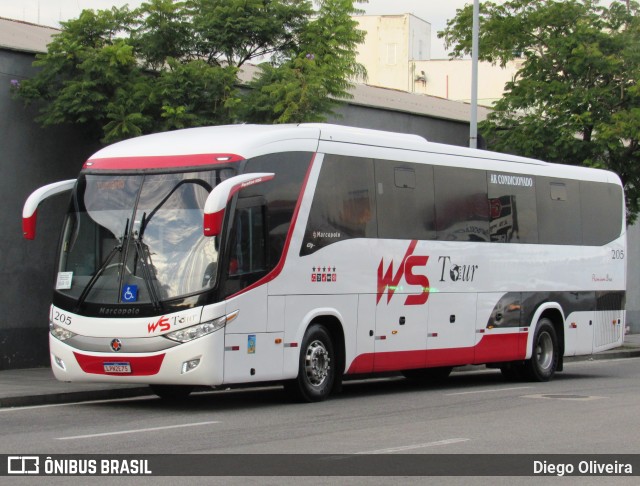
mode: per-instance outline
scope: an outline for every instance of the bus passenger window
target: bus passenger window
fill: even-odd
[[[307,255],[336,242],[348,239],[376,237],[377,233],[375,202],[373,161],[369,159],[331,155],[326,155],[322,167],[309,216],[300,254]]]
[[[537,206],[539,237],[539,243],[544,244],[578,245],[582,244],[582,224],[580,194],[580,184],[577,180],[564,179],[558,180],[545,177],[537,177]]]
[[[488,171],[487,176],[490,214],[490,241],[502,243],[538,243],[538,230],[536,200],[536,178],[529,175],[503,173]]]
[[[433,171],[433,167],[429,165],[385,160],[375,160],[375,176],[378,189],[377,196],[378,237],[388,239],[405,239],[432,240],[436,238],[435,225]]]
[[[471,169],[439,166],[435,168],[436,221],[437,239],[448,241],[490,241],[489,216],[489,206],[486,175],[485,171]]]

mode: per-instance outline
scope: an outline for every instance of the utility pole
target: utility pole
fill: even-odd
[[[479,0],[474,0],[473,13],[472,42],[472,72],[471,95],[470,137],[469,138],[470,148],[477,148],[477,142],[478,138],[477,133],[477,115],[478,93],[478,62],[479,16]]]

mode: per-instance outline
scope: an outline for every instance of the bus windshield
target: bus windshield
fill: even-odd
[[[203,234],[203,208],[208,195],[215,185],[236,174],[234,170],[226,168],[207,171],[182,173],[119,175],[85,174],[80,176],[73,194],[62,237],[56,290],[78,301],[78,306],[85,302],[101,304],[157,303],[167,300],[208,290],[215,284],[218,259],[218,243],[215,238],[206,238]]]

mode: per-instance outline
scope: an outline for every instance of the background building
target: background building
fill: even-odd
[[[357,16],[352,18],[359,23],[358,28],[366,32],[365,41],[361,46],[357,60],[366,67],[368,74],[367,84],[412,92],[415,92],[415,62],[430,60],[430,47],[431,25],[427,22],[411,14],[401,15],[369,16]]]
[[[431,59],[431,24],[411,14],[402,15],[362,16],[353,17],[358,23],[360,29],[366,32],[365,42],[360,46],[357,60],[366,67],[368,74],[367,85],[383,87],[444,98],[455,101],[469,102],[471,97],[471,59]],[[478,103],[489,107],[501,97],[506,83],[512,80],[522,62],[517,60],[508,63],[504,68],[485,62],[479,62]]]

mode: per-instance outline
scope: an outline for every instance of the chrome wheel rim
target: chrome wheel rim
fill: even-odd
[[[553,342],[551,336],[546,332],[542,332],[538,338],[535,353],[537,362],[539,366],[542,370],[547,370],[551,367],[553,359]]]
[[[330,357],[327,349],[322,341],[316,340],[311,343],[306,350],[305,363],[305,369],[308,380],[311,385],[317,387],[321,386],[326,381],[329,374],[330,366]]]

